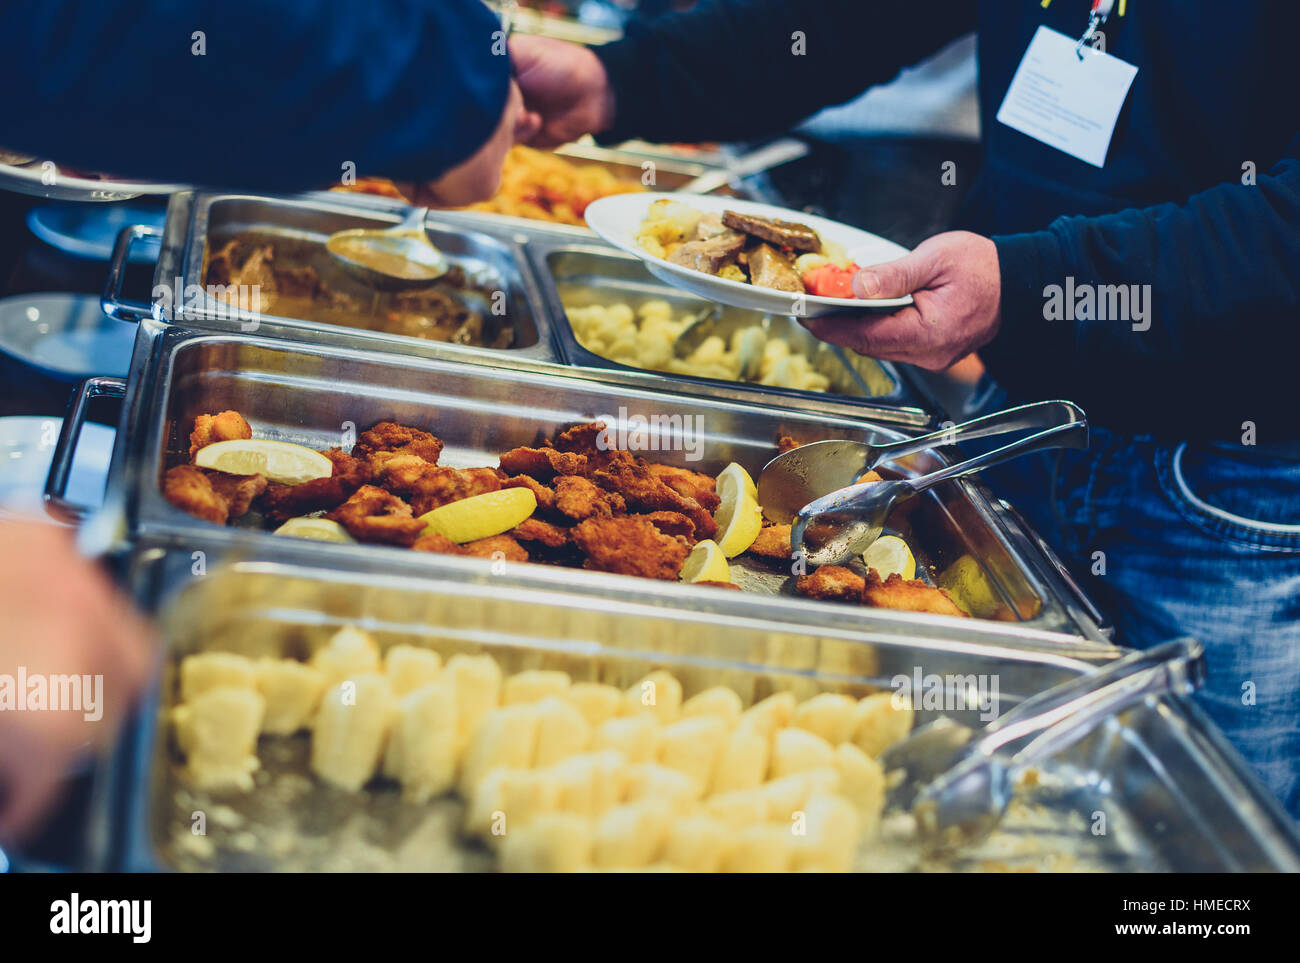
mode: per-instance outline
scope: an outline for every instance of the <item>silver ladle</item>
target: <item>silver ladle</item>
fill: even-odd
[[[429,240],[425,225],[430,208],[415,208],[395,227],[383,229],[353,229],[336,232],[326,240],[326,249],[346,270],[363,283],[380,290],[392,291],[420,287],[430,284],[445,274],[450,266],[444,254]]]

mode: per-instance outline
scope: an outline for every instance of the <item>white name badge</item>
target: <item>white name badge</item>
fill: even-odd
[[[1103,167],[1119,115],[1138,68],[1120,59],[1085,45],[1082,60],[1076,51],[1078,41],[1045,26],[1039,27],[1019,67],[997,115],[997,121],[1099,168]]]

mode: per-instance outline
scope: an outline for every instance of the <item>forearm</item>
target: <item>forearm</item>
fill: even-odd
[[[1264,345],[1290,338],[1300,314],[1300,142],[1298,138],[1285,158],[1251,185],[1226,183],[1189,198],[1187,202],[1092,218],[1061,218],[1044,232],[996,238],[1002,277],[1002,327],[996,341],[984,351],[994,366],[1065,357],[1077,366],[1135,364],[1156,375],[1176,373],[1188,364],[1203,364],[1213,359],[1246,361]]]
[[[970,0],[942,0],[926,4],[923,14],[913,5],[864,0],[706,0],[695,10],[632,25],[623,41],[595,49],[604,64],[614,90],[615,124],[601,138],[610,142],[636,136],[662,141],[737,140],[782,131],[822,107],[848,100],[873,84],[891,79],[903,67],[914,63],[975,26],[976,4]]]
[[[129,3],[4,3],[5,36],[0,41],[0,84],[6,92],[6,108],[0,115],[0,144],[72,165],[137,177],[254,189],[294,189],[337,181],[350,161],[359,173],[430,180],[471,155],[493,132],[505,102],[509,75],[508,58],[493,53],[494,16],[477,0],[374,0],[359,12],[324,0],[278,0],[274,3],[203,0],[184,5],[162,0],[139,0]]]

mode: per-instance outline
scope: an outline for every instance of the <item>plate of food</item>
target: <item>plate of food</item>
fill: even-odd
[[[725,197],[680,194],[646,193],[609,196],[592,202],[586,209],[587,224],[602,238],[622,250],[641,258],[649,271],[665,283],[719,303],[776,314],[812,317],[852,309],[897,307],[911,303],[911,297],[868,300],[854,297],[850,278],[859,267],[894,260],[908,253],[907,249],[880,236],[821,217],[766,204]]]
[[[189,189],[185,186],[132,180],[73,168],[0,147],[0,189],[46,198],[77,201],[110,202],[131,199],[144,195],[167,195]]]

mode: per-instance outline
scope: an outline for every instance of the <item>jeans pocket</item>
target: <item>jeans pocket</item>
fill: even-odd
[[[1258,551],[1300,554],[1300,463],[1268,458],[1216,447],[1195,447],[1185,443],[1174,447],[1163,446],[1156,452],[1156,470],[1163,493],[1185,519],[1198,528],[1221,539]]]

